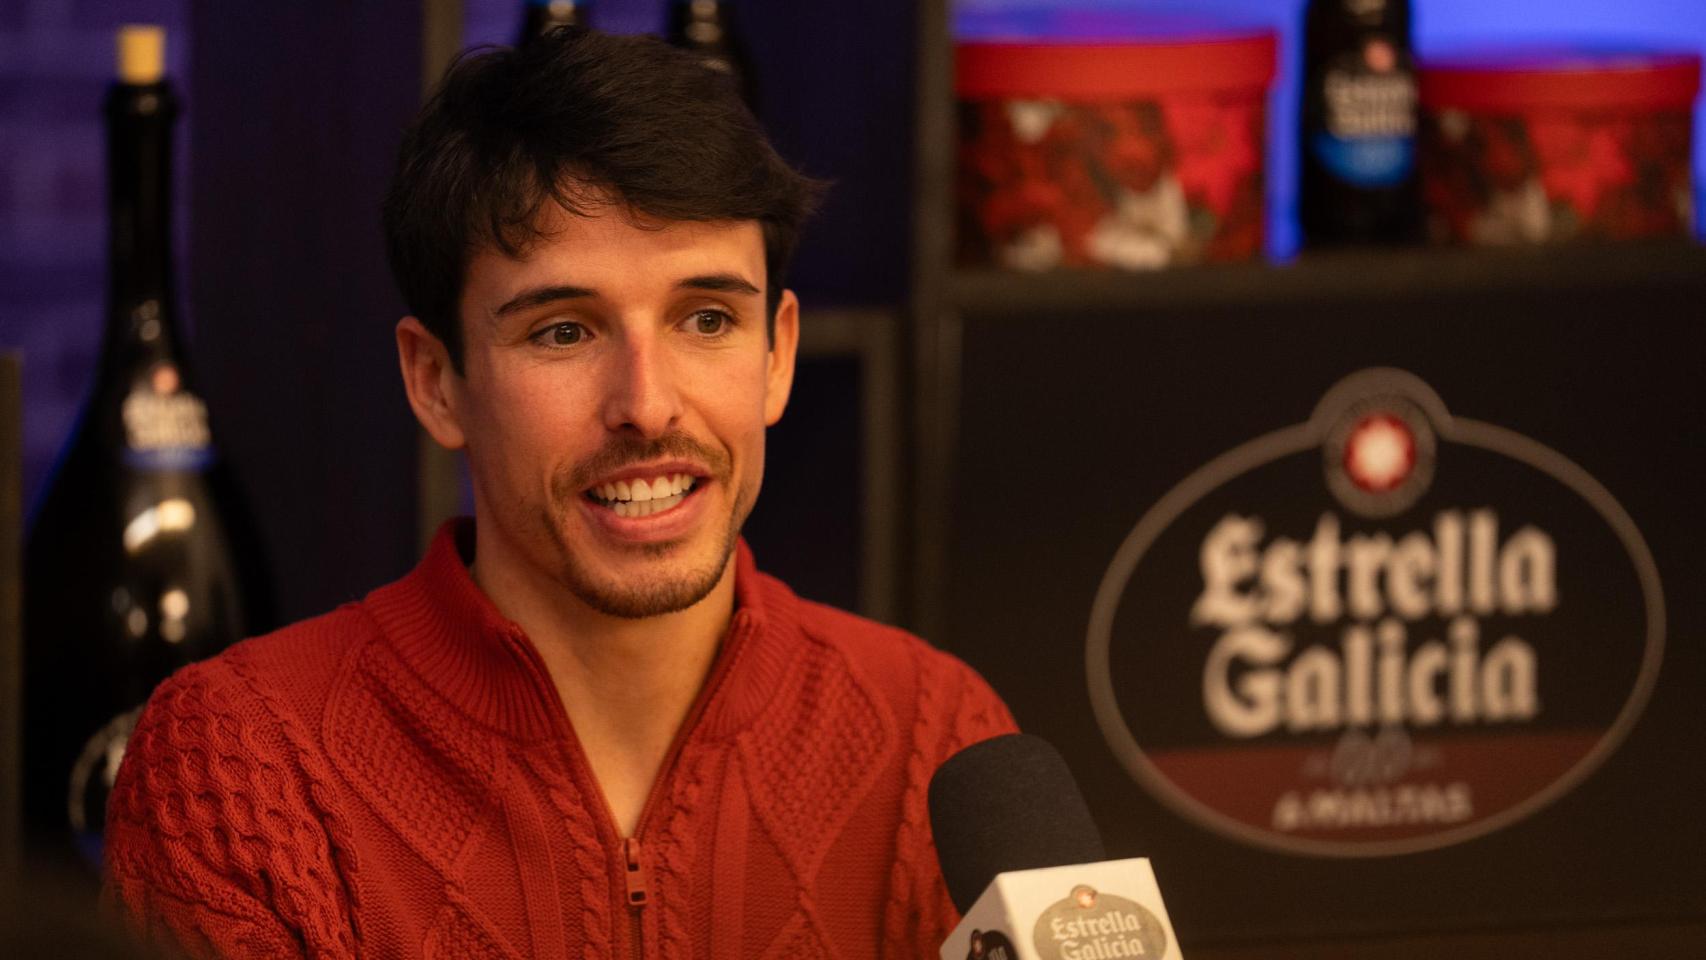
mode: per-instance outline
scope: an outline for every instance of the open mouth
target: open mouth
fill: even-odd
[[[636,478],[600,484],[586,491],[585,497],[598,506],[611,510],[620,518],[639,518],[669,510],[677,506],[699,486],[700,479],[690,474],[676,473],[646,478]]]

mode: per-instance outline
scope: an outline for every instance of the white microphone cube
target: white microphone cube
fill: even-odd
[[[1000,873],[969,910],[940,949],[942,960],[1182,960],[1182,955],[1148,858],[1125,859]]]

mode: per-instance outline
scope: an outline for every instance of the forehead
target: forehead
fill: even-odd
[[[539,236],[514,258],[491,246],[477,251],[468,264],[464,287],[465,304],[477,310],[503,300],[520,288],[540,283],[572,284],[607,295],[640,294],[674,287],[682,278],[735,273],[763,290],[766,279],[762,229],[756,221],[671,221],[635,214],[616,204],[597,204],[581,215],[548,202],[534,225]]]

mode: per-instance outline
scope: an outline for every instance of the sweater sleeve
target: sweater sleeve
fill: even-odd
[[[890,903],[885,925],[885,957],[890,960],[934,958],[959,919],[942,878],[930,830],[927,795],[929,782],[940,764],[966,746],[1018,730],[1006,706],[984,680],[959,660],[930,649],[919,660],[919,709],[915,722]]]
[[[355,956],[353,928],[321,808],[288,729],[226,662],[215,661],[188,667],[156,690],[130,740],[109,806],[106,827],[106,900],[142,939],[200,958],[307,958]]]

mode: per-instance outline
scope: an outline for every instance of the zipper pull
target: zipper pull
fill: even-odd
[[[645,907],[649,900],[649,875],[641,857],[640,841],[635,837],[624,840],[624,848],[626,863],[627,901],[630,907],[636,910]]]

